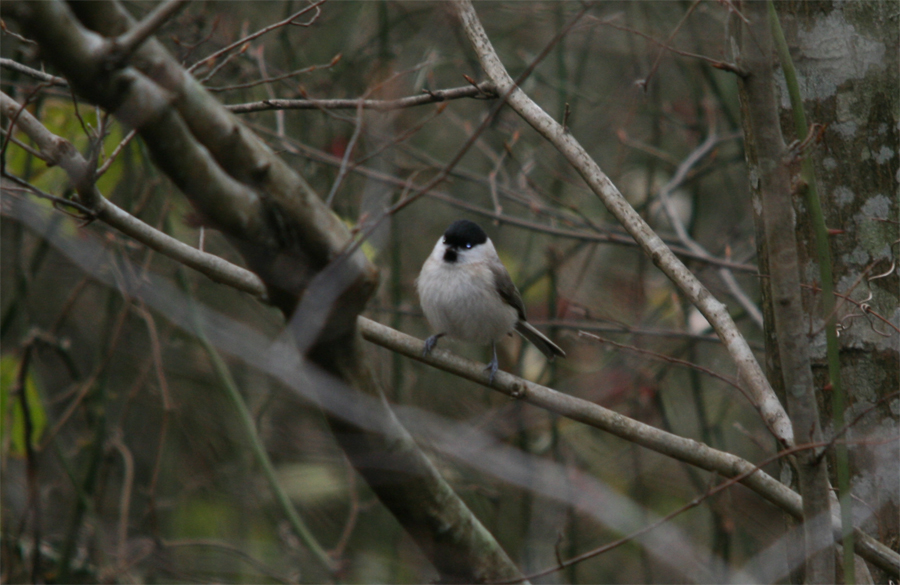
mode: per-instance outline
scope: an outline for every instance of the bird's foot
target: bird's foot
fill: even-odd
[[[426,339],[424,349],[422,355],[423,357],[428,356],[435,346],[438,340],[446,334],[442,333],[439,333],[434,335],[433,335]]]
[[[496,357],[484,368],[484,372],[489,372],[489,383],[493,383],[494,376],[498,370],[499,366]]]
[[[496,373],[499,367],[497,355],[496,350],[496,344],[492,342],[493,358],[487,365],[484,369],[485,372],[489,372],[489,383],[492,384]]]

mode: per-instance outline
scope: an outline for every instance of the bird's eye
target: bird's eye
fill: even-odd
[[[472,248],[472,244],[470,243],[466,243],[465,245],[466,249],[470,249]]]

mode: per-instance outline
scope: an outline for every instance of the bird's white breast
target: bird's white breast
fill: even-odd
[[[439,242],[427,260],[417,281],[417,287],[422,307],[427,319],[436,333],[443,333],[458,340],[486,344],[499,340],[512,330],[518,319],[517,311],[502,300],[496,290],[492,272],[484,261],[449,263],[443,260],[444,246]]]

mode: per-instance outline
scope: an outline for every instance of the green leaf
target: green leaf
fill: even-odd
[[[25,419],[20,396],[10,396],[20,364],[20,358],[12,355],[0,357],[0,434],[2,434],[3,445],[9,445],[9,455],[16,457],[25,457]],[[26,375],[25,384],[25,396],[29,407],[32,430],[31,442],[35,443],[40,439],[47,425],[46,414],[34,381],[31,376]],[[11,432],[11,439],[7,444],[7,438]]]

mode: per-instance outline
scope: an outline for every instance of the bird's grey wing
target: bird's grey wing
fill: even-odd
[[[524,304],[520,294],[506,269],[501,265],[489,263],[490,269],[493,274],[496,290],[503,300],[511,306],[516,309],[519,320],[526,321]]]
[[[519,320],[515,327],[516,331],[533,344],[546,356],[551,359],[555,356],[566,357],[565,352],[540,332],[528,323],[525,316],[524,303],[510,276],[504,267],[491,264],[491,268],[497,291],[503,300],[516,309]]]
[[[556,356],[562,357],[566,356],[565,352],[548,338],[526,321],[520,320],[515,327],[516,331],[541,351],[547,358],[551,359]]]

